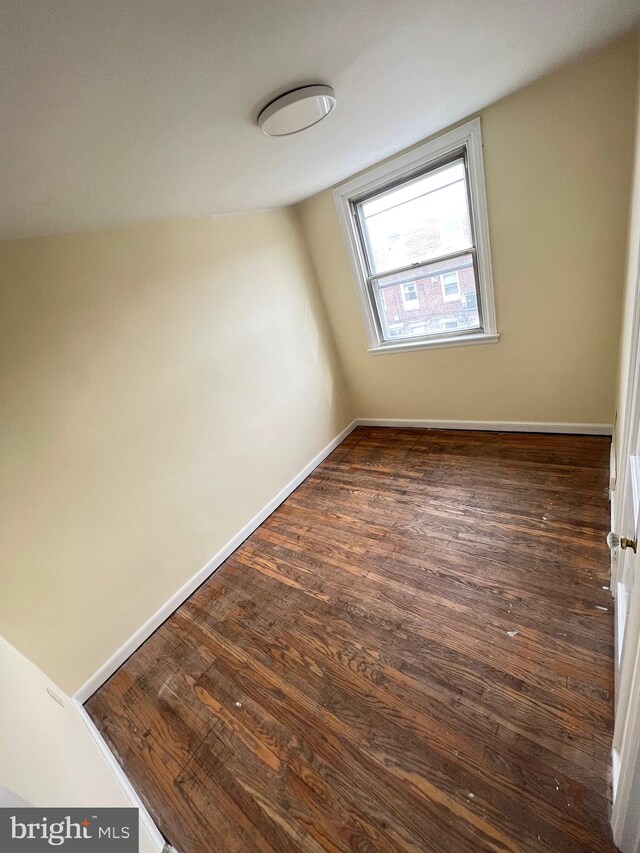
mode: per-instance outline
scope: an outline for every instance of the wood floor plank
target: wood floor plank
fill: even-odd
[[[184,853],[263,851],[513,851],[595,851],[611,853],[609,767],[613,719],[613,609],[608,587],[608,439],[599,437],[360,428],[354,431],[204,584],[187,600],[87,703],[87,709],[170,842]]]

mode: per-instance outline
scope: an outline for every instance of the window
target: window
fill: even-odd
[[[467,293],[463,294],[462,298],[464,309],[473,309],[477,308],[477,296],[475,292]]]
[[[335,189],[334,196],[344,235],[371,352],[380,352],[436,346],[497,341],[483,172],[480,123],[478,118]]]
[[[419,309],[419,301],[417,291],[417,287],[415,283],[411,283],[402,285],[402,295],[403,305],[405,310]],[[380,295],[384,295],[384,291],[382,291]]]
[[[442,289],[442,293],[444,301],[460,300],[460,289],[458,273],[457,271],[446,273],[440,276],[440,280]]]

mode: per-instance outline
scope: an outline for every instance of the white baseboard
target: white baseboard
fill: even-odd
[[[613,427],[609,424],[567,423],[494,421],[459,421],[396,419],[359,418],[357,421],[358,425],[369,426],[415,429],[468,430],[506,432],[530,432],[587,435],[612,435]]]
[[[354,420],[324,448],[254,517],[132,635],[73,695],[74,700],[83,704],[172,613],[201,585],[312,472],[358,425],[358,421]]]
[[[121,789],[133,807],[139,810],[140,829],[146,832],[154,848],[160,853],[165,850],[165,840],[156,825],[153,819],[120,765],[104,740],[101,734],[82,705],[77,699],[72,698],[72,704],[98,747]]]

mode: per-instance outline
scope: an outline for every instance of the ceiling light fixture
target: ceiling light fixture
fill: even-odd
[[[258,125],[266,136],[285,136],[297,133],[316,124],[329,115],[335,107],[336,101],[335,92],[331,87],[324,85],[312,85],[296,89],[280,96],[265,107],[258,117]]]

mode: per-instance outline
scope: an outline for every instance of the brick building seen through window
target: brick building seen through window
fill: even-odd
[[[386,337],[391,338],[443,333],[455,330],[466,330],[480,327],[475,277],[472,256],[469,255],[435,263],[427,267],[386,277],[380,291],[379,315],[386,326]],[[375,255],[377,264],[391,266],[396,255],[398,265],[428,254],[432,243],[447,246],[448,242],[469,242],[469,221],[465,218],[453,218],[446,223],[445,234],[440,223],[429,223],[400,235],[393,233],[377,243]]]

